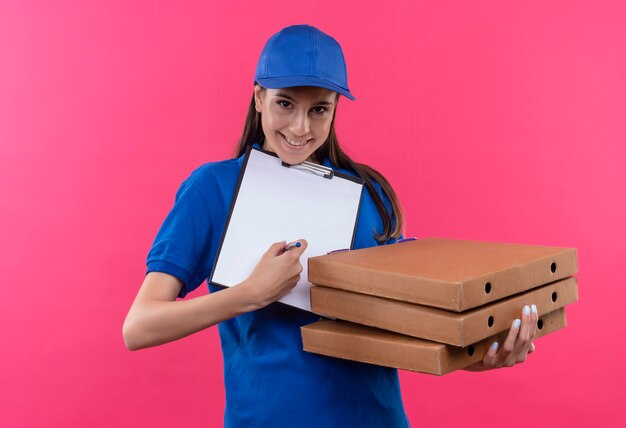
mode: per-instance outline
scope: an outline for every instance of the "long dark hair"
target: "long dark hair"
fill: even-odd
[[[340,147],[334,128],[335,115],[333,116],[328,137],[324,144],[315,153],[318,160],[328,158],[336,167],[353,171],[358,176],[363,179],[381,217],[384,229],[381,234],[375,233],[375,239],[382,244],[390,239],[398,239],[402,232],[404,223],[403,216],[397,195],[383,175],[370,166],[354,162]],[[262,144],[265,140],[261,122],[261,113],[256,111],[254,93],[247,114],[242,136],[235,153],[236,158],[242,156],[249,145],[256,143]],[[373,180],[381,186],[382,190],[391,203],[392,211],[391,216],[381,197],[374,187]]]

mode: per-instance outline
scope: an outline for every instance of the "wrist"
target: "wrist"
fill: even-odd
[[[236,308],[237,308],[237,312],[244,313],[250,312],[261,308],[264,306],[255,298],[254,293],[250,293],[250,284],[248,280],[244,280],[244,281],[230,288],[231,293],[233,298],[233,302]]]

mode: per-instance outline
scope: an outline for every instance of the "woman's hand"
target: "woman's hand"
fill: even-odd
[[[265,306],[286,294],[298,283],[302,269],[299,259],[308,246],[306,240],[299,240],[301,246],[285,251],[286,242],[274,243],[261,258],[251,275],[243,282],[235,286],[213,293],[184,300],[176,301],[183,284],[180,279],[162,272],[152,272],[148,273],[123,325],[123,336],[126,345],[130,351],[158,345],[176,340],[247,312]]]
[[[274,243],[263,255],[249,277],[235,288],[244,293],[244,300],[250,305],[252,310],[264,307],[281,298],[294,288],[300,279],[300,275],[303,269],[299,259],[308,246],[307,240],[299,239],[300,247],[294,247],[285,252],[286,241]]]
[[[528,354],[532,353],[535,349],[533,342],[535,334],[538,317],[536,306],[532,304],[532,309],[528,306],[523,307],[521,319],[515,319],[503,344],[500,348],[498,342],[494,342],[484,356],[483,360],[463,369],[470,371],[481,371],[504,367],[511,367],[516,364],[524,362]]]

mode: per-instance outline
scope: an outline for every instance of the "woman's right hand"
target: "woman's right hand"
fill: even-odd
[[[284,251],[287,244],[285,241],[273,243],[263,255],[249,277],[235,288],[244,293],[244,298],[255,310],[264,307],[281,298],[294,288],[299,280],[303,269],[300,261],[300,257],[309,245],[305,239],[299,239],[301,246],[292,248],[288,251]]]

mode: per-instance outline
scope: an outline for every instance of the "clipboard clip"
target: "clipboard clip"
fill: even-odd
[[[295,165],[291,165],[285,162],[282,162],[282,166],[296,169],[304,171],[308,171],[320,176],[324,178],[331,179],[334,177],[334,172],[331,168],[316,164],[308,161],[303,162]]]

